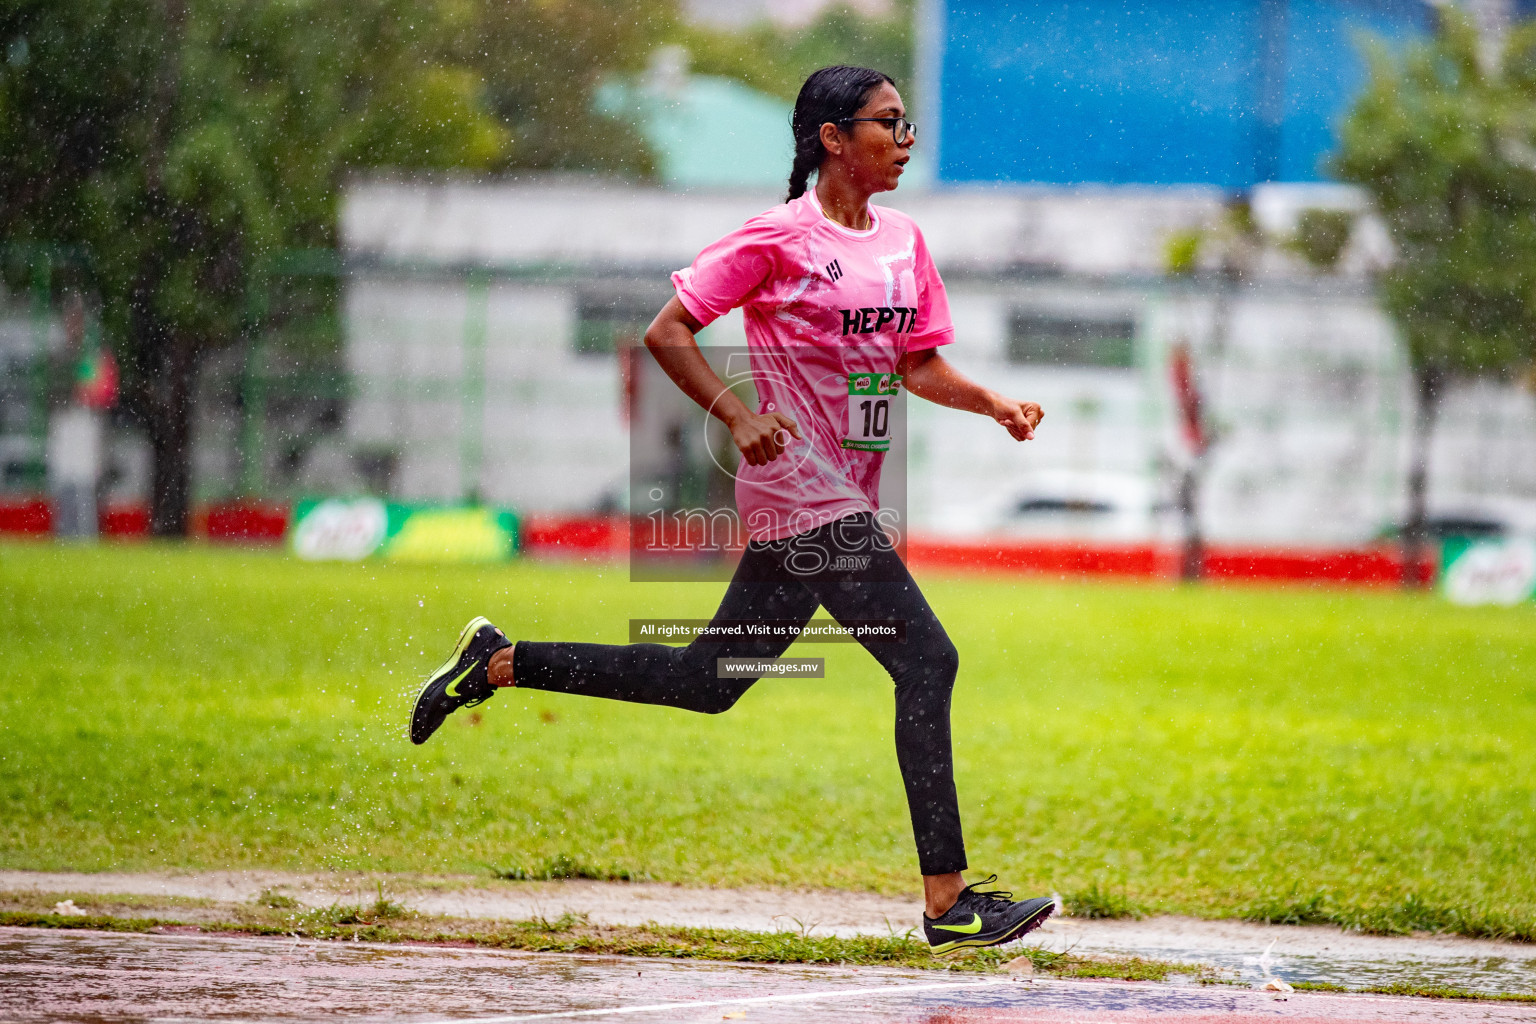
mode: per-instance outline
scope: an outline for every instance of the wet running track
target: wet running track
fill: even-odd
[[[458,948],[303,942],[195,935],[135,935],[0,928],[0,1019],[7,1022],[314,1021],[511,1024],[521,1020],[675,1022],[738,1020],[763,1024],[811,1021],[853,1021],[871,1024],[1011,1024],[1015,1022],[1137,1022],[1218,1024],[1228,1021],[1536,1021],[1536,1004],[1471,1002],[1299,993],[1283,999],[1248,989],[1102,982],[1024,981],[998,975],[767,966],[505,952]]]

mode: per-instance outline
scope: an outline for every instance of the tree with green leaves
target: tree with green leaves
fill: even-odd
[[[423,0],[359,0],[343,5],[320,0],[163,0],[150,4],[113,0],[6,0],[0,7],[0,39],[7,56],[0,78],[0,233],[8,243],[78,253],[84,288],[96,295],[105,329],[124,369],[124,402],[147,433],[153,455],[151,522],[156,535],[184,534],[190,500],[191,398],[198,365],[209,351],[241,341],[253,329],[252,300],[272,259],[287,249],[333,246],[340,179],[352,169],[383,166],[417,169],[491,167],[505,160],[509,132],[486,110],[478,73],[440,60],[441,11]]]
[[[452,18],[446,55],[456,64],[475,68],[485,81],[485,104],[510,131],[513,143],[496,170],[546,170],[645,178],[654,173],[653,160],[637,127],[598,113],[592,100],[595,91],[609,75],[641,71],[661,37],[672,30],[676,21],[675,0],[471,0]]]
[[[1406,343],[1417,387],[1417,404],[1409,479],[1409,511],[1404,533],[1407,584],[1422,585],[1418,568],[1426,547],[1427,487],[1430,440],[1446,385],[1458,376],[1515,374],[1536,360],[1536,25],[1514,29],[1495,53],[1485,46],[1466,17],[1453,7],[1445,7],[1434,35],[1395,55],[1379,43],[1370,50],[1371,80],[1345,120],[1331,166],[1338,176],[1366,187],[1388,226],[1398,254],[1382,280],[1382,296]]]
[[[809,73],[826,65],[847,64],[872,67],[894,76],[910,109],[915,101],[916,83],[914,79],[914,0],[894,0],[888,13],[870,16],[845,3],[830,3],[812,22],[787,29],[765,22],[734,33],[693,25],[679,25],[670,41],[682,44],[689,52],[693,71],[734,78],[756,89],[792,102]]]
[[[123,372],[123,404],[146,432],[153,454],[151,521],[157,535],[185,533],[191,496],[191,404],[198,367],[219,347],[248,343],[260,329],[267,274],[286,251],[334,247],[341,182],[348,174],[372,169],[485,171],[566,170],[646,177],[653,161],[635,127],[594,112],[592,92],[610,73],[639,71],[657,43],[696,38],[727,74],[785,91],[812,66],[874,49],[903,64],[910,49],[910,26],[900,19],[868,23],[837,9],[803,32],[763,31],[736,42],[682,24],[674,0],[187,0],[0,0],[0,239],[13,251],[68,253],[74,286],[92,293]]]

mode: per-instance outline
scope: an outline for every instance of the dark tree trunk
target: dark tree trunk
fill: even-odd
[[[1198,581],[1203,577],[1204,557],[1204,546],[1198,510],[1199,488],[1198,469],[1192,466],[1184,470],[1180,480],[1178,494],[1178,505],[1183,525],[1183,540],[1180,565],[1180,578],[1185,581]]]
[[[192,402],[196,371],[195,347],[185,338],[173,337],[161,348],[157,377],[148,383],[148,410],[147,425],[152,454],[151,533],[159,537],[182,537],[187,535],[191,493]]]
[[[134,289],[133,302],[142,368],[148,375],[143,384],[145,420],[152,454],[150,525],[152,535],[159,537],[185,537],[188,531],[190,485],[191,398],[196,356],[189,339],[161,318],[156,303],[165,272],[166,254],[160,253],[142,267]],[[174,130],[179,93],[182,40],[187,11],[185,0],[159,0],[166,40],[148,124],[152,134],[145,160],[149,216],[174,225],[173,206],[161,190],[165,158]]]
[[[1445,378],[1445,371],[1435,364],[1418,368],[1416,381],[1418,390],[1408,478],[1408,517],[1402,534],[1403,586],[1409,589],[1419,589],[1430,586],[1434,572],[1424,570],[1422,563],[1429,549],[1427,495],[1428,469],[1432,435]]]

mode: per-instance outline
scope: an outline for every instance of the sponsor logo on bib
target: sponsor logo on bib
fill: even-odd
[[[847,378],[848,386],[847,428],[841,443],[843,449],[882,452],[888,451],[891,443],[890,420],[891,404],[900,390],[902,379],[897,373],[851,373]]]

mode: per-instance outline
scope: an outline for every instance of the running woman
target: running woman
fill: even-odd
[[[871,621],[905,624],[905,642],[866,641],[863,645],[893,677],[896,702],[895,741],[924,883],[926,936],[935,953],[1007,942],[1040,925],[1054,908],[1050,897],[1012,901],[1011,894],[965,884],[967,864],[953,774],[949,704],[959,662],[956,649],[879,525],[878,480],[889,428],[859,410],[902,388],[944,406],[989,416],[1018,440],[1029,440],[1043,415],[1037,404],[1004,397],[961,376],[937,350],[954,339],[944,287],[914,222],[897,211],[869,204],[872,194],[896,189],[916,135],[892,78],[871,69],[837,66],[812,73],[800,91],[792,119],[795,153],[786,201],[706,248],[689,267],[671,276],[676,291],[645,333],[648,349],[683,392],[726,425],[743,457],[736,484],[737,507],[750,537],[714,622],[809,621],[819,604],[840,622]],[[717,677],[717,658],[778,658],[790,640],[699,639],[685,647],[520,641],[515,644],[483,617],[466,625],[448,661],[428,679],[413,710],[410,738],[420,745],[455,710],[484,702],[501,687],[517,686],[721,714],[757,680]],[[696,345],[696,332],[735,307],[743,307],[759,408],[749,408],[713,371]]]

